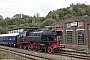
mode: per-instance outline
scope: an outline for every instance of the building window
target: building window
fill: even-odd
[[[72,31],[67,31],[67,43],[72,43]]]
[[[77,31],[78,33],[78,44],[84,44],[84,31],[82,30]]]
[[[82,26],[82,22],[78,22],[78,26]]]
[[[71,27],[71,23],[69,23],[68,22],[67,27]]]
[[[62,40],[62,31],[55,31],[57,32],[58,40]]]

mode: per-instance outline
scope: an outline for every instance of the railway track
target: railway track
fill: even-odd
[[[55,55],[66,56],[70,57],[75,58],[81,59],[90,60],[90,54],[86,54],[74,52],[57,52],[59,53],[55,53]]]
[[[44,57],[34,55],[27,53],[22,52],[15,50],[6,48],[0,47],[0,50],[3,51],[11,53],[25,58],[33,60],[55,60],[53,59],[52,59]]]
[[[77,53],[77,52],[65,52],[66,51],[58,52],[58,53],[54,53],[54,54],[52,53],[50,54],[49,53],[42,53],[42,52],[38,52],[41,53],[41,55],[37,54],[35,55],[35,54],[30,54],[30,53],[28,53],[29,51],[28,50],[24,50],[24,51],[26,51],[26,52],[23,52],[23,49],[13,48],[12,47],[4,47],[4,46],[0,46],[0,49],[4,51],[8,51],[9,52],[19,56],[23,57],[28,59],[32,59],[32,60],[60,60],[60,58],[63,58],[61,56],[64,56],[64,58],[66,58],[66,57],[70,57],[70,58],[78,58],[77,60],[80,59],[82,60],[83,59],[83,60],[90,60],[90,54],[82,54],[82,53]],[[47,57],[51,55],[53,58]],[[67,59],[62,59],[62,60],[67,60]],[[45,55],[45,56],[42,56],[42,55]],[[48,56],[46,56],[47,54]],[[54,55],[56,55],[56,57]],[[56,59],[59,58],[59,59]],[[58,56],[60,56],[58,57]],[[75,59],[76,60],[76,59]]]

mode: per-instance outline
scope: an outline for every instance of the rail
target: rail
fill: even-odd
[[[55,60],[53,59],[52,59],[44,57],[34,55],[27,53],[22,52],[15,50],[6,48],[0,47],[1,52],[2,51],[5,51],[19,56],[30,59],[35,60]]]

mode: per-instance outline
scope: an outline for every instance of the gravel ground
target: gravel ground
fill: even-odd
[[[50,54],[38,52],[37,50],[37,52],[35,51],[24,50],[22,49],[12,48],[10,49],[19,50],[17,51],[28,53],[34,55],[45,57],[54,59],[55,60],[83,60],[85,59],[72,58],[73,57],[62,56]],[[27,59],[13,54],[9,54],[12,56],[11,59],[14,60],[12,59],[17,60],[29,60],[31,59]],[[7,48],[9,48],[8,46]],[[7,59],[8,59],[8,58],[7,57]]]
[[[2,51],[0,51],[0,60],[31,60],[33,59],[28,59],[14,54],[8,52]]]
[[[73,57],[62,56],[50,54],[40,53],[36,52],[38,53],[35,55],[40,56],[44,57],[42,56],[46,57],[51,58],[55,60],[83,60],[83,59],[71,58]],[[34,54],[35,54],[35,52],[31,52]],[[29,53],[31,53],[30,51]]]

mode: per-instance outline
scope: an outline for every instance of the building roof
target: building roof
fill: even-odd
[[[8,31],[20,29],[39,29],[36,27],[28,27],[26,28],[19,28],[9,29]]]
[[[8,34],[1,34],[0,36],[16,36],[20,34],[18,33],[12,33]]]

